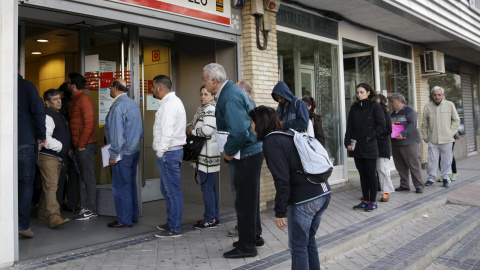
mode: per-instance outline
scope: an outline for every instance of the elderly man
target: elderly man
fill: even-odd
[[[438,86],[436,86],[431,89],[432,101],[426,104],[424,108],[422,120],[422,135],[425,143],[428,143],[428,165],[427,172],[429,176],[425,185],[428,186],[434,183],[436,179],[436,173],[438,166],[440,155],[441,157],[441,174],[444,187],[449,187],[451,180],[451,164],[453,155],[452,144],[454,141],[454,136],[458,129],[460,121],[455,105],[451,102],[444,99],[444,89]]]
[[[165,197],[167,208],[167,223],[156,227],[161,231],[154,236],[159,238],[168,237],[178,237],[182,235],[181,228],[181,224],[183,213],[183,197],[180,182],[180,167],[182,163],[183,153],[183,147],[186,143],[186,135],[185,131],[186,123],[186,114],[184,106],[182,102],[175,94],[172,90],[172,83],[169,77],[162,75],[158,75],[153,80],[153,97],[160,99],[159,108],[155,115],[155,122],[153,128],[153,148],[156,152],[156,159],[161,177],[160,187],[162,195]]]
[[[257,251],[256,247],[265,244],[261,235],[261,225],[259,211],[259,193],[261,168],[263,161],[262,143],[258,142],[250,125],[251,120],[248,114],[253,108],[248,97],[243,90],[227,78],[224,68],[220,64],[212,63],[203,68],[203,84],[209,92],[215,95],[217,102],[216,111],[217,131],[225,131],[229,133],[227,140],[224,146],[223,157],[229,161],[233,161],[234,167],[234,182],[236,193],[235,206],[237,214],[238,226],[239,240],[233,244],[235,248],[232,250],[223,254],[224,258],[240,258],[257,256]],[[233,156],[240,150],[240,160],[233,160]]]
[[[414,109],[407,105],[404,96],[400,94],[392,94],[390,100],[393,110],[390,116],[393,124],[403,126],[403,131],[398,134],[395,138],[391,138],[392,154],[395,166],[400,176],[400,186],[394,190],[397,191],[410,191],[409,180],[409,172],[411,175],[412,181],[417,193],[423,193],[424,183],[422,179],[421,158],[421,152],[420,145],[421,141],[417,125],[418,114]]]
[[[49,219],[49,225],[51,229],[71,221],[67,218],[61,218],[60,206],[57,200],[56,194],[61,171],[70,148],[71,138],[69,126],[66,119],[59,111],[62,105],[59,91],[54,89],[49,89],[44,94],[46,121],[46,132],[47,142],[40,152],[38,161],[38,165],[42,181],[42,193],[40,199],[40,206],[37,213],[38,219]]]
[[[139,210],[137,193],[136,176],[137,166],[139,162],[140,154],[140,142],[143,137],[142,121],[139,107],[137,103],[128,97],[126,82],[122,79],[115,79],[109,87],[111,97],[113,98],[112,105],[106,118],[105,127],[105,134],[107,143],[111,145],[109,149],[109,163],[112,167],[112,186],[117,216],[118,219],[106,225],[111,228],[123,228],[132,227],[132,223],[136,223],[139,218]],[[122,158],[117,161],[119,154]]]
[[[248,96],[251,103],[254,108],[257,107],[256,104],[253,100],[251,94],[252,96],[252,88],[250,84],[246,81],[240,81],[236,83],[236,85],[243,89]]]

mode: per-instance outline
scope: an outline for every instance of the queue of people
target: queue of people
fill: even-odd
[[[184,105],[172,89],[172,81],[168,76],[158,75],[153,80],[152,96],[160,101],[153,128],[153,147],[160,176],[160,191],[165,198],[167,222],[157,226],[156,238],[177,237],[182,236],[183,200],[180,177],[180,169],[187,137],[192,135],[205,138],[198,160],[191,164],[198,170],[204,203],[203,218],[193,225],[195,229],[216,228],[220,223],[216,173],[220,170],[220,162],[222,158],[229,163],[237,221],[235,234],[239,240],[233,243],[233,249],[222,254],[226,258],[257,257],[257,248],[264,245],[259,207],[261,167],[265,158],[272,175],[277,193],[275,200],[275,223],[280,230],[288,230],[293,269],[302,268],[319,269],[319,261],[315,237],[322,215],[330,203],[331,189],[327,181],[314,182],[316,177],[302,173],[301,158],[291,136],[284,136],[289,132],[307,132],[325,145],[321,115],[315,114],[316,101],[311,97],[296,98],[284,82],[280,82],[273,88],[272,98],[279,103],[276,109],[264,106],[257,107],[251,98],[252,87],[245,81],[234,83],[228,79],[223,66],[212,62],[203,68],[203,81],[199,91],[200,104],[188,125]],[[444,90],[439,87],[432,88],[433,101],[426,105],[423,113],[422,134],[424,141],[429,144],[429,177],[425,185],[421,177],[420,136],[417,126],[417,114],[400,94],[390,95],[391,114],[385,96],[377,94],[374,88],[365,82],[356,86],[356,99],[352,105],[348,117],[344,145],[353,157],[360,176],[362,195],[361,202],[352,208],[370,211],[377,209],[377,192],[382,191],[381,202],[388,202],[390,193],[409,190],[409,171],[417,193],[422,193],[424,187],[434,183],[440,156],[443,186],[448,188],[451,178],[452,140],[458,128],[459,119],[453,103],[444,100]],[[75,220],[96,219],[96,184],[94,171],[97,143],[93,102],[84,91],[86,80],[81,74],[71,73],[67,83],[61,86],[72,94],[66,115],[63,109],[61,92],[52,88],[44,93],[44,107],[34,86],[19,75],[19,119],[25,119],[25,132],[19,133],[19,233],[27,237],[35,236],[28,223],[34,174],[35,150],[39,151],[38,164],[40,171],[43,191],[37,215],[38,219],[49,219],[49,227],[54,228],[69,222],[69,218],[62,218],[57,194],[62,171],[69,160],[75,169],[67,172],[78,179],[80,208],[74,215]],[[112,185],[117,219],[106,225],[111,228],[129,228],[139,221],[139,210],[136,181],[136,172],[140,157],[140,144],[144,135],[139,105],[128,97],[126,81],[116,78],[109,87],[113,101],[105,122],[105,134],[112,174]],[[394,189],[387,166],[391,155],[400,176],[400,186]],[[217,140],[218,131],[226,135],[226,142],[221,146]],[[391,136],[393,126],[401,126],[401,131]],[[79,195],[71,194],[73,200]]]

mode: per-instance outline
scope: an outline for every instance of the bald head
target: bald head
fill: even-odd
[[[126,81],[120,78],[116,78],[109,87],[110,91],[110,96],[113,98],[117,97],[119,95],[123,94],[127,92],[127,88]]]
[[[250,97],[252,93],[252,88],[250,84],[248,82],[244,81],[240,81],[236,83],[236,85],[243,89]]]

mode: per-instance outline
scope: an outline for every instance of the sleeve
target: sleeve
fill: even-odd
[[[249,134],[248,130],[250,127],[251,121],[246,111],[241,104],[237,101],[228,101],[225,103],[225,107],[228,108],[225,112],[224,121],[226,123],[229,134],[227,138],[227,141],[224,147],[224,150],[227,155],[232,156],[236,154],[246,142]]]
[[[308,127],[308,125],[309,115],[308,110],[306,103],[296,98],[294,104],[289,105],[291,106],[295,106],[296,112],[296,119],[291,120],[283,122],[283,126],[286,128],[291,128],[297,131],[306,131]]]
[[[47,141],[44,147],[48,149],[52,150],[58,153],[62,150],[62,143],[54,138],[52,137],[54,129],[55,129],[55,124],[53,118],[47,115],[46,116],[45,122],[46,132],[46,137]]]
[[[428,114],[428,108],[427,110],[428,103],[424,108],[422,116],[422,123],[421,127],[422,137],[424,139],[428,139],[428,123],[429,119]]]
[[[373,130],[374,134],[367,135],[371,138],[375,138],[379,137],[383,133],[386,128],[386,123],[384,110],[381,106],[380,104],[375,102],[373,105],[374,105],[373,112],[374,122],[374,126]]]
[[[272,174],[276,191],[274,211],[275,211],[275,217],[280,218],[286,217],[287,211],[288,201],[290,197],[291,188],[290,185],[290,165],[285,153],[283,150],[283,144],[276,142],[273,137],[268,139],[263,142],[263,150],[265,157],[266,162],[269,169]]]
[[[156,118],[157,126],[161,131],[161,136],[156,136],[154,143],[156,144],[156,151],[157,157],[161,157],[167,151],[170,144],[174,137],[175,124],[177,120],[178,116],[178,108],[174,108],[176,107],[174,103],[166,103],[162,106],[161,110],[157,111]],[[165,113],[167,112],[173,112],[171,113]]]
[[[454,104],[452,102],[452,107],[451,124],[451,128],[452,138],[457,133],[460,122],[460,119],[458,113]]]
[[[30,112],[33,117],[34,127],[35,125],[36,136],[35,136],[37,140],[42,140],[46,139],[46,117],[44,105],[34,85],[31,86],[33,87],[29,87],[30,103]]]
[[[407,122],[405,126],[404,127],[404,131],[401,132],[402,136],[407,138],[412,137],[415,133],[416,128],[417,130],[417,125],[418,115],[416,111],[412,109],[412,110],[407,113],[406,116]]]
[[[125,124],[124,115],[119,110],[115,109],[109,113],[113,113],[108,119],[112,121],[109,125],[109,137],[111,146],[109,149],[110,159],[116,159],[125,143],[124,135],[125,133]]]
[[[352,132],[353,118],[353,107],[350,108],[352,109],[350,109],[347,121],[346,130],[344,140],[344,145],[346,149],[349,145],[350,145],[352,137],[351,136]]]
[[[79,104],[80,112],[83,122],[82,132],[80,135],[78,144],[78,148],[82,148],[86,147],[88,140],[94,131],[95,127],[95,118],[94,114],[95,114],[92,100],[85,94],[85,95],[81,94],[83,95],[81,103]]]
[[[194,133],[196,136],[205,137],[210,137],[216,129],[215,107],[216,106],[207,106],[204,111],[203,125],[195,130],[194,129]]]

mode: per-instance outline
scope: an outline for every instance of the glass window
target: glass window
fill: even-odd
[[[335,166],[342,164],[342,140],[339,104],[338,57],[338,46],[331,44],[286,33],[278,32],[278,43],[279,77],[286,83],[294,95],[300,98],[305,95],[312,96],[315,100],[317,104],[315,112],[323,117],[323,127],[326,139],[325,146]]]
[[[455,104],[458,113],[460,118],[460,122],[459,131],[460,135],[465,135],[464,124],[463,99],[462,93],[461,82],[461,76],[447,71],[446,76],[432,77],[428,79],[429,93],[434,86],[439,86],[443,88],[445,92],[445,98]]]
[[[383,95],[388,98],[391,94],[396,93],[402,94],[405,98],[408,105],[413,107],[415,102],[412,91],[412,83],[411,64],[407,62],[402,61],[380,56],[379,58],[380,78],[380,88],[378,89],[379,93]]]

